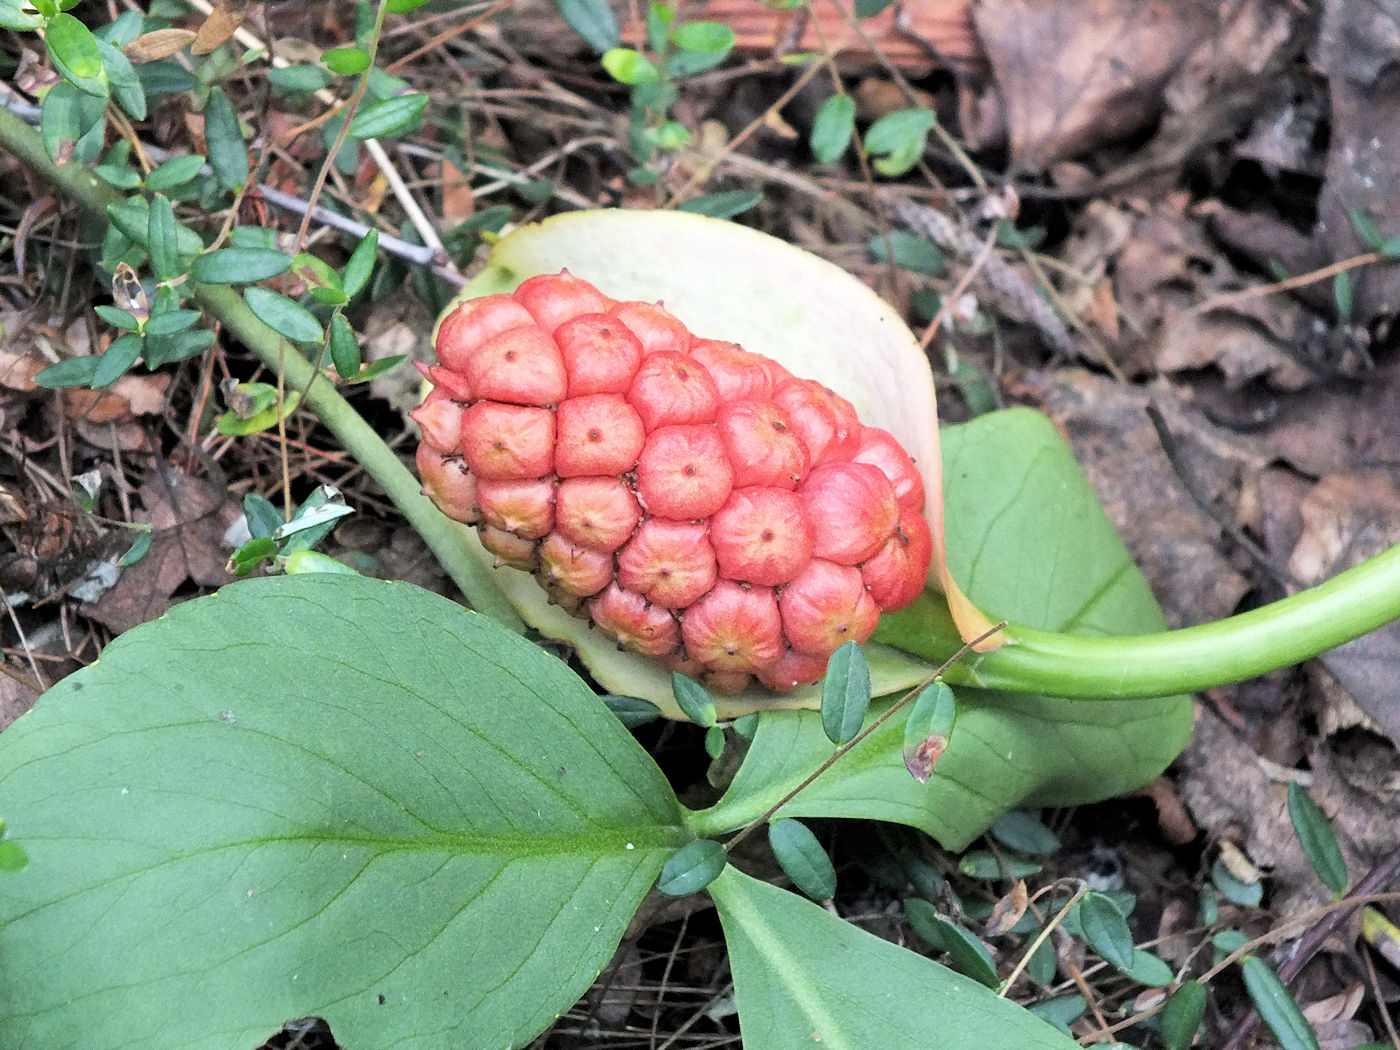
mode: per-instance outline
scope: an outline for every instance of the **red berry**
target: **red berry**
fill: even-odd
[[[867,592],[860,570],[818,558],[810,561],[796,578],[782,590],[779,603],[785,635],[792,648],[810,656],[826,658],[847,640],[864,643],[876,627],[881,610]]]
[[[720,580],[710,592],[682,614],[681,633],[688,656],[701,662],[710,670],[752,673],[770,666],[782,655],[784,648],[781,618],[774,592],[768,587],[747,587],[728,580]]]
[[[477,483],[477,500],[483,519],[490,525],[529,540],[539,539],[550,532],[554,524],[554,500],[555,484],[553,479],[513,480],[493,480],[482,478]]]
[[[619,479],[612,477],[581,477],[561,480],[556,489],[555,526],[557,531],[571,542],[583,547],[610,554],[630,538],[641,517],[641,509],[630,488]]]
[[[833,461],[849,459],[857,447],[861,425],[852,405],[813,380],[791,379],[778,385],[772,399],[785,409],[793,426],[807,447],[812,465]]]
[[[733,490],[728,500],[711,518],[710,534],[721,574],[728,579],[776,587],[793,579],[812,556],[813,541],[801,498],[792,492],[774,488],[759,487]]]
[[[768,688],[778,691],[788,691],[803,685],[811,685],[819,681],[825,673],[829,657],[825,656],[818,657],[804,654],[789,648],[770,668],[759,672],[758,678]]]
[[[436,344],[438,357],[443,367],[454,372],[464,373],[466,357],[490,337],[513,328],[533,325],[535,321],[532,315],[509,295],[493,295],[463,301],[439,325]]]
[[[712,588],[718,577],[715,555],[704,522],[683,522],[660,518],[649,518],[640,525],[635,534],[617,554],[618,580],[624,588],[641,594],[654,604],[670,609],[683,608],[694,603]]]
[[[739,401],[722,405],[717,415],[717,427],[734,471],[734,484],[739,487],[760,486],[793,489],[809,469],[808,450],[792,427],[784,410],[773,402]]]
[[[466,407],[463,403],[454,399],[444,389],[438,388],[430,392],[425,400],[409,416],[418,423],[425,443],[442,452],[455,452],[460,448],[461,420]]]
[[[861,575],[870,594],[882,611],[892,611],[906,607],[925,589],[932,552],[932,540],[929,526],[921,514],[905,510],[894,533],[879,551],[861,565]]]
[[[689,351],[691,336],[686,327],[660,304],[650,304],[639,302],[620,302],[607,311],[619,320],[635,335],[643,349],[644,354],[666,351],[685,353]]]
[[[602,313],[611,307],[612,301],[587,282],[575,277],[566,270],[556,274],[542,275],[528,279],[516,288],[513,298],[528,310],[545,333],[552,334],[562,324],[580,315]]]
[[[542,477],[552,471],[555,436],[555,415],[548,409],[478,400],[462,416],[461,441],[462,451],[472,472],[482,479],[526,479]]]
[[[560,403],[556,411],[557,446],[555,451],[554,470],[561,477],[624,474],[634,469],[645,441],[645,433],[641,419],[636,412],[621,396],[614,394],[595,394],[570,398]]]
[[[766,401],[772,396],[773,384],[765,359],[744,349],[736,343],[697,338],[691,345],[690,356],[703,364],[717,387],[721,401]]]
[[[530,572],[537,566],[536,543],[499,528],[484,523],[478,526],[478,535],[484,547],[494,555],[497,567],[504,565]]]
[[[443,513],[457,521],[469,524],[480,521],[481,513],[476,495],[478,482],[460,456],[444,454],[425,443],[420,446],[415,457],[420,478],[424,482],[423,491]]]
[[[732,469],[724,453],[723,445],[713,425],[664,426],[650,434],[639,458],[636,473],[636,490],[638,498],[651,515],[682,520],[707,517],[724,504],[732,488]]]
[[[641,595],[628,591],[613,583],[589,603],[590,614],[596,626],[621,645],[647,656],[664,657],[676,652],[679,644],[680,632],[675,619],[669,611],[648,602]]]
[[[516,404],[541,406],[557,403],[565,396],[566,380],[562,356],[554,340],[535,325],[506,330],[486,340],[466,355],[462,370],[476,398]]]
[[[607,314],[597,313],[578,316],[564,323],[553,333],[565,366],[568,397],[597,393],[627,394],[643,355],[642,346],[635,335],[617,318]]]
[[[595,551],[576,545],[556,531],[542,538],[538,551],[541,580],[552,593],[556,591],[579,598],[588,597],[601,591],[612,582],[614,575],[614,561],[612,555]]]
[[[798,487],[812,530],[814,556],[847,565],[856,565],[877,552],[892,534],[899,519],[899,509],[890,480],[875,466],[847,461],[825,463],[814,468]]]
[[[704,366],[684,355],[663,350],[645,357],[627,394],[627,399],[638,412],[648,432],[662,426],[712,422],[720,403],[718,391],[713,380]]]
[[[902,510],[921,516],[924,507],[925,495],[923,481],[912,458],[887,431],[863,425],[860,434],[860,441],[853,460],[870,464],[879,468],[892,483],[898,503]]]

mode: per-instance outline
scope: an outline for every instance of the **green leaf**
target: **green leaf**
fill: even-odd
[[[696,21],[685,23],[677,27],[672,34],[672,41],[675,46],[685,51],[704,53],[719,53],[726,54],[735,45],[735,32],[729,27],[720,22],[710,21]]]
[[[60,75],[82,93],[106,99],[108,92],[106,77],[96,39],[83,23],[71,14],[60,13],[50,18],[45,28],[45,39],[48,51]]]
[[[620,31],[610,4],[605,0],[556,0],[556,5],[565,22],[596,52],[600,54],[618,46],[620,42]]]
[[[1198,981],[1191,980],[1184,983],[1170,995],[1162,1011],[1160,1030],[1163,1041],[1169,1050],[1189,1050],[1199,1030],[1209,998],[1207,988]]]
[[[91,384],[100,360],[98,356],[80,356],[66,359],[45,368],[35,375],[34,382],[39,386],[52,389],[71,387],[87,386]]]
[[[909,708],[904,725],[901,752],[906,770],[919,784],[927,783],[933,775],[936,764],[949,745],[957,714],[957,706],[954,692],[940,679],[923,688]]]
[[[1322,882],[1336,894],[1341,894],[1346,890],[1348,879],[1347,866],[1329,821],[1307,792],[1296,780],[1289,784],[1287,799],[1290,818],[1305,855]]]
[[[267,70],[269,81],[276,90],[288,94],[303,94],[315,92],[327,86],[331,80],[331,74],[323,67],[311,65],[294,65]]]
[[[254,538],[271,537],[272,533],[284,523],[281,513],[264,497],[255,493],[248,493],[244,498],[242,506],[247,522],[250,535]]]
[[[674,796],[655,765],[566,665],[481,616],[407,584],[313,573],[237,582],[120,636],[95,663],[59,683],[0,737],[0,784],[12,837],[24,843],[32,860],[0,892],[0,953],[9,969],[0,1038],[4,1046],[175,1046],[195,1050],[258,1045],[290,1017],[323,1016],[344,1046],[448,1046],[523,1046],[582,994],[608,960],[669,852],[687,839]]]
[[[246,542],[234,552],[229,561],[229,570],[237,577],[244,577],[260,564],[273,558],[277,552],[277,544],[269,537],[259,537]]]
[[[653,63],[632,48],[612,48],[601,55],[601,63],[606,72],[620,83],[630,85],[657,82],[660,78],[659,71]]]
[[[1042,871],[1042,866],[1036,862],[1012,856],[997,854],[984,850],[974,850],[963,854],[958,863],[958,871],[962,874],[975,879],[993,881],[1003,881],[1030,877]]]
[[[194,154],[176,157],[153,170],[146,178],[145,185],[150,191],[165,191],[181,187],[198,177],[207,160],[203,155]]]
[[[819,109],[813,123],[809,139],[811,150],[819,163],[827,164],[835,162],[845,153],[852,139],[855,126],[856,103],[852,96],[844,94],[837,94],[828,98]]]
[[[1394,260],[1400,257],[1400,235],[1395,235],[1384,239],[1375,249],[1377,253],[1388,259]]]
[[[283,570],[289,575],[312,573],[359,576],[360,574],[352,567],[328,555],[311,550],[297,550],[288,555],[283,563]]]
[[[19,872],[27,866],[29,859],[27,852],[22,846],[12,840],[0,841],[0,871],[13,872]]]
[[[871,684],[869,664],[860,645],[853,641],[842,643],[831,657],[822,684],[821,718],[824,731],[829,739],[838,746],[850,742],[860,730],[871,701]]]
[[[675,852],[662,866],[657,881],[657,888],[661,893],[671,896],[683,896],[698,892],[711,884],[724,871],[727,861],[727,854],[722,844],[711,839],[699,839],[687,843]]]
[[[208,252],[197,257],[193,262],[191,272],[196,282],[208,284],[256,283],[277,276],[287,271],[292,266],[292,256],[276,249],[245,247],[231,247]]]
[[[81,162],[83,158],[75,147],[90,135],[98,137],[97,147],[101,147],[102,121],[105,105],[104,100],[84,93],[65,80],[50,89],[41,106],[41,135],[49,158],[59,165],[68,154]]]
[[[218,183],[226,189],[236,192],[246,185],[251,174],[251,163],[240,123],[232,103],[222,88],[215,86],[210,89],[204,112],[205,122],[205,135],[209,161]]]
[[[1085,895],[1076,906],[1080,925],[1085,940],[1106,962],[1120,970],[1127,970],[1133,967],[1135,947],[1125,916],[1112,899],[1100,893],[1090,892]]]
[[[949,954],[954,968],[989,988],[997,989],[1000,985],[994,961],[985,946],[977,938],[961,927],[938,915],[932,904],[920,898],[910,898],[905,901],[905,913],[914,932],[931,947]]]
[[[855,0],[854,10],[858,18],[865,19],[878,15],[892,4],[894,0]]]
[[[1283,1050],[1320,1050],[1317,1037],[1287,988],[1270,967],[1257,957],[1247,956],[1242,960],[1241,969],[1246,989],[1260,1016],[1278,1041]]]
[[[243,297],[258,318],[279,334],[295,342],[312,343],[320,342],[323,336],[322,324],[305,308],[288,297],[259,286],[252,286],[244,290]]]
[[[691,678],[678,672],[673,672],[671,678],[676,702],[687,718],[701,727],[710,727],[715,725],[717,717],[714,701],[702,685]]]
[[[1211,874],[1212,882],[1224,898],[1237,905],[1244,907],[1257,907],[1262,901],[1263,887],[1260,881],[1247,882],[1235,876],[1221,858],[1217,859],[1213,865]]]
[[[351,120],[349,135],[359,139],[375,139],[402,133],[417,127],[429,100],[427,94],[409,93],[371,103],[360,110]]]
[[[1354,311],[1354,284],[1351,272],[1346,269],[1334,275],[1332,285],[1334,301],[1339,319],[1347,321],[1353,317]]]
[[[342,313],[337,312],[330,318],[328,346],[332,362],[338,374],[344,379],[352,379],[358,376],[361,366],[361,351],[353,329]]]
[[[901,230],[893,230],[888,233],[888,242],[885,235],[876,234],[867,244],[874,259],[883,262],[893,261],[896,265],[913,272],[936,275],[943,271],[944,259],[941,250],[929,240]]]
[[[823,1046],[853,1048],[911,1048],[937,1046],[939,1050],[1075,1050],[1074,1041],[1011,1002],[924,957],[857,928],[808,901],[730,868],[708,889],[717,907],[729,949],[743,1045],[769,1050],[792,1050]]]
[[[936,121],[935,115],[931,109],[918,108],[895,111],[882,116],[869,127],[864,138],[864,146],[867,152],[872,154],[889,153],[914,142],[922,146],[925,137]]]
[[[1061,844],[1052,831],[1036,817],[1022,810],[1012,810],[1001,817],[990,828],[990,834],[1007,847],[1030,856],[1048,856],[1058,851]]]
[[[408,354],[399,354],[378,359],[363,367],[353,382],[361,383],[366,382],[380,375],[385,374],[401,365],[410,358]]]
[[[266,430],[276,425],[280,418],[289,417],[295,410],[299,403],[301,395],[299,391],[291,391],[284,399],[280,415],[275,401],[265,407],[241,415],[232,411],[225,413],[218,418],[217,427],[220,433],[229,436],[244,436]],[[244,386],[255,386],[259,384],[244,384]]]
[[[608,694],[601,697],[602,701],[627,729],[631,729],[648,724],[660,717],[660,712],[656,705],[640,698]]]
[[[143,120],[148,116],[145,90],[133,65],[123,52],[111,44],[101,39],[96,40],[112,97],[133,120]]]
[[[371,229],[363,239],[358,243],[344,267],[342,285],[345,294],[349,297],[355,296],[368,282],[372,274],[377,255],[379,235],[377,230]]]
[[[134,333],[128,333],[115,340],[99,358],[88,385],[95,389],[100,389],[108,386],[126,373],[140,356],[144,347],[144,338]]]
[[[214,344],[214,333],[206,329],[193,329],[166,336],[153,336],[146,340],[144,355],[147,367],[153,369],[198,355]]]
[[[424,5],[429,0],[387,0],[386,8],[388,12],[398,14],[408,13]]]
[[[1087,1007],[1087,999],[1080,993],[1072,993],[1052,997],[1032,1004],[1028,1008],[1031,1013],[1067,1034],[1071,1034],[1069,1025],[1083,1015]]]
[[[146,242],[153,271],[159,280],[165,281],[177,275],[181,270],[178,246],[176,238],[176,222],[170,201],[162,194],[157,193],[150,199],[148,211],[148,226]]]
[[[1171,968],[1162,960],[1155,955],[1137,947],[1133,954],[1132,966],[1120,968],[1120,972],[1131,979],[1148,987],[1167,987],[1174,982],[1175,976]]]
[[[112,326],[125,331],[136,331],[139,327],[139,323],[136,317],[130,312],[111,305],[100,304],[93,307],[94,311],[105,321]]]
[[[1374,251],[1380,251],[1386,238],[1370,214],[1358,208],[1351,208],[1348,213],[1355,230],[1367,247]]]
[[[149,552],[152,542],[152,530],[148,525],[137,529],[131,545],[116,563],[118,568],[127,568],[140,562]]]
[[[357,47],[342,47],[327,50],[322,53],[321,60],[331,72],[341,75],[357,75],[368,69],[372,62],[371,55]]]
[[[904,174],[913,169],[922,157],[924,146],[924,139],[908,139],[887,154],[875,158],[871,165],[877,173],[893,178]]]
[[[678,210],[723,219],[728,219],[748,211],[763,200],[763,190],[738,190],[714,193],[695,198],[678,205]]]
[[[816,901],[826,901],[834,896],[837,884],[837,876],[831,861],[815,835],[804,824],[790,818],[781,818],[769,824],[768,832],[770,845],[780,866],[802,892]]]
[[[39,28],[42,23],[38,16],[25,10],[22,0],[0,0],[0,28],[15,31],[27,31]]]

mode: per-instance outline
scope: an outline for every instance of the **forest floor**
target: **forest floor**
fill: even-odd
[[[1400,363],[1394,331],[1400,279],[1400,85],[1394,63],[1400,16],[1349,0],[1252,0],[1164,5],[1143,0],[908,0],[862,20],[823,0],[791,12],[745,0],[683,4],[678,23],[717,20],[737,33],[737,45],[718,66],[676,79],[666,113],[642,110],[550,0],[433,4],[389,23],[378,62],[433,99],[424,125],[392,145],[392,166],[427,219],[410,216],[385,172],[363,151],[332,171],[323,194],[371,224],[418,244],[440,239],[444,274],[471,276],[496,233],[558,212],[592,207],[701,208],[774,235],[840,264],[876,289],[925,337],[947,424],[1011,404],[1039,408],[1061,429],[1174,627],[1214,620],[1308,587],[1400,540]],[[225,380],[258,378],[258,364],[230,338],[167,370],[131,373],[105,392],[35,388],[37,368],[111,339],[87,305],[102,298],[73,209],[31,183],[14,157],[0,154],[0,584],[7,599],[0,719],[8,725],[51,683],[94,659],[112,637],[228,580],[226,536],[249,492],[279,504],[331,483],[358,509],[322,549],[366,572],[452,592],[445,575],[390,503],[312,420],[294,416],[285,449],[273,430],[235,440],[210,430]],[[1202,901],[1218,903],[1214,922],[1257,936],[1316,912],[1330,897],[1301,852],[1282,799],[1289,782],[1303,783],[1335,828],[1354,883],[1374,872],[1392,890],[1400,842],[1400,631],[1392,627],[1314,662],[1198,696],[1196,734],[1182,758],[1141,796],[1039,815],[1061,844],[1027,878],[1031,889],[1070,876],[1136,894],[1133,934],[1175,969],[1205,950]],[[721,939],[712,913],[673,904],[644,912],[600,985],[535,1046],[737,1046]],[[1352,917],[1330,933],[1289,984],[1326,1050],[1399,1042],[1392,1019],[1400,982]],[[301,216],[276,205],[276,192],[306,202],[327,151],[321,104],[235,72],[227,81],[257,150],[259,190],[244,197],[240,221],[295,232]],[[975,880],[933,844],[891,832],[824,830],[843,879],[835,909],[903,942],[901,859],[939,872],[962,898],[997,899],[1007,884]],[[429,361],[432,322],[456,285],[400,257],[351,313],[368,359],[404,354]],[[311,1],[248,6],[245,31],[313,57],[352,38],[348,5]],[[860,132],[893,112],[924,111],[912,154],[891,150],[814,157],[813,128],[835,95],[849,96]],[[1102,1002],[1152,1004],[1153,990],[1077,973],[1071,957],[1038,997],[1084,996],[1072,1030],[1088,1042],[1104,1033]],[[412,449],[417,374],[403,367],[362,386],[355,403],[399,449]],[[1248,1028],[1245,992],[1222,976],[1204,1028],[1203,1046],[1270,1046],[1268,1030]],[[706,790],[700,737],[677,726],[643,735],[680,790]],[[201,151],[201,119],[174,95],[139,129],[145,143],[176,154]],[[118,578],[94,584],[88,567],[130,544],[123,522],[153,525],[152,552]],[[921,239],[891,221],[892,196],[936,211],[941,233]],[[0,34],[11,100],[24,98],[29,39]],[[310,247],[340,265],[354,243],[313,222]],[[613,5],[624,41],[647,50],[637,10]],[[1139,1028],[1116,1036],[1138,1046],[1162,1045]],[[572,0],[576,20],[598,19],[598,4]],[[279,1045],[331,1045],[308,1031]],[[1282,966],[1297,942],[1286,939],[1270,960]]]

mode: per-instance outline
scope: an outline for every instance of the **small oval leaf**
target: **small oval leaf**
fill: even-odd
[[[838,746],[850,742],[860,730],[871,700],[871,681],[869,665],[861,647],[853,640],[842,644],[831,657],[822,686],[821,712],[823,728],[828,738]]]
[[[994,959],[980,940],[963,928],[938,915],[932,904],[920,898],[910,898],[905,901],[905,911],[914,932],[932,947],[948,953],[953,968],[990,988],[997,989],[1000,985]]]
[[[990,834],[1007,847],[1031,856],[1048,856],[1059,850],[1060,842],[1051,830],[1035,816],[1023,810],[1012,810],[1002,816],[990,827]]]
[[[1320,1050],[1316,1035],[1287,988],[1270,967],[1257,957],[1247,956],[1242,962],[1242,974],[1246,988],[1260,1016],[1278,1040],[1283,1050]]]
[[[176,157],[153,170],[145,179],[146,188],[153,191],[166,191],[185,185],[199,175],[206,161],[205,156],[198,154],[193,154]]]
[[[621,38],[618,24],[608,0],[556,0],[556,5],[565,22],[596,52],[600,54],[618,46]]]
[[[1132,968],[1134,961],[1134,946],[1132,936],[1124,915],[1112,899],[1101,893],[1090,892],[1078,903],[1080,925],[1086,941],[1105,961],[1121,971]]]
[[[789,818],[780,818],[769,824],[769,841],[779,865],[803,893],[819,902],[831,899],[835,894],[837,882],[836,872],[829,857],[814,834],[802,822]]]
[[[715,725],[717,717],[714,701],[702,685],[691,678],[678,672],[672,672],[672,686],[675,698],[682,712],[696,725],[707,728]]]
[[[372,59],[368,53],[357,47],[342,47],[328,50],[322,53],[321,58],[326,67],[334,73],[342,75],[356,75],[365,71],[371,65]]]
[[[352,328],[342,313],[338,312],[332,316],[329,326],[329,350],[332,361],[337,373],[344,379],[352,379],[358,376],[361,365],[361,354],[359,345]]]
[[[295,342],[311,343],[320,342],[323,334],[320,322],[307,310],[299,304],[285,296],[262,287],[255,286],[245,289],[243,296],[247,304],[260,319],[276,332]]]
[[[230,247],[206,253],[197,257],[192,265],[192,274],[197,282],[207,284],[255,283],[277,276],[287,271],[292,263],[292,257],[287,253],[272,249],[244,247]]]
[[[819,109],[810,132],[809,143],[814,156],[819,163],[827,164],[835,162],[845,153],[851,141],[855,126],[856,102],[850,95],[836,94],[827,99]]]
[[[204,112],[206,145],[210,164],[220,185],[229,190],[238,191],[247,183],[251,173],[250,159],[237,114],[227,94],[216,85],[210,89]]]
[[[925,687],[914,701],[904,727],[903,755],[905,766],[913,777],[921,783],[926,783],[932,776],[936,762],[947,747],[956,717],[955,697],[951,689],[941,679]]]
[[[873,154],[890,153],[905,147],[910,143],[917,143],[921,148],[924,137],[934,124],[936,119],[932,110],[920,108],[901,110],[886,114],[874,122],[867,131],[864,140],[864,146],[867,152]]]
[[[1192,980],[1184,983],[1171,994],[1163,1009],[1161,1017],[1161,1035],[1169,1050],[1188,1050],[1194,1041],[1204,1015],[1208,1000],[1208,992],[1205,986],[1198,981]]]
[[[712,839],[699,839],[686,844],[676,851],[663,865],[657,881],[657,888],[661,893],[671,896],[685,896],[702,890],[719,876],[727,863],[727,854],[722,844]]]
[[[1334,832],[1324,813],[1300,784],[1295,781],[1289,784],[1287,801],[1290,818],[1304,853],[1319,878],[1334,894],[1341,894],[1346,890],[1348,879],[1347,867]]]
[[[416,127],[429,101],[428,95],[412,93],[381,100],[373,103],[358,112],[351,121],[349,134],[359,140],[386,137],[404,132]]]

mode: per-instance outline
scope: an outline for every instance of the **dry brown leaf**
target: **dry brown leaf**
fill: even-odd
[[[151,31],[135,38],[122,47],[122,51],[130,61],[136,64],[143,64],[169,57],[192,43],[196,38],[196,33],[187,29],[169,28]]]
[[[1024,880],[1017,880],[1008,892],[996,902],[986,924],[984,935],[990,938],[998,937],[1007,932],[1019,922],[1027,909],[1029,901],[1027,888]]]
[[[471,217],[475,211],[475,200],[470,178],[448,159],[444,158],[441,167],[441,179],[442,217],[446,226],[453,226]]]
[[[208,54],[228,41],[243,24],[244,16],[241,12],[234,13],[222,6],[216,6],[200,26],[191,45],[191,53],[196,56]]]
[[[189,579],[203,586],[219,585],[232,579],[225,570],[227,554],[222,545],[223,536],[240,511],[227,492],[206,481],[181,473],[167,466],[158,468],[138,492],[145,511],[136,518],[152,525],[152,544],[146,557],[124,571],[117,583],[95,602],[83,607],[84,613],[119,633],[159,616],[174,604],[174,593]]]

